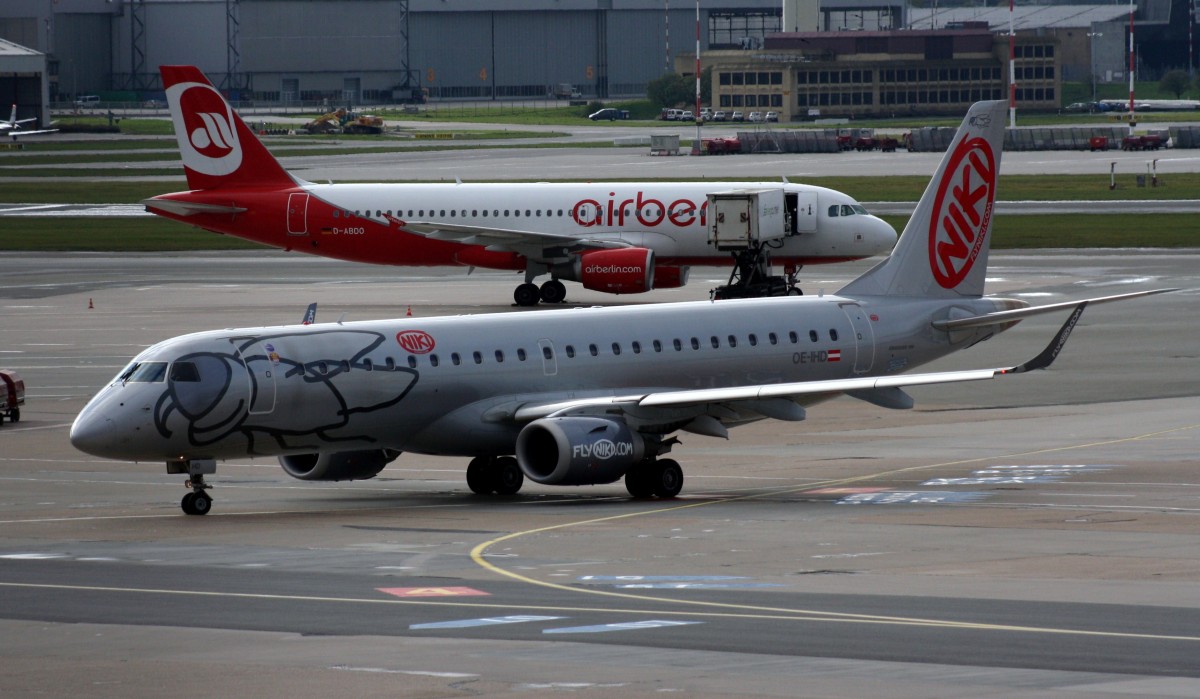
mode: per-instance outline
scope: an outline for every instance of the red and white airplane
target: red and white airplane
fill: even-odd
[[[274,247],[352,261],[408,266],[460,266],[525,271],[525,280],[513,294],[518,305],[562,302],[567,292],[561,281],[579,281],[586,288],[620,295],[685,285],[690,266],[729,266],[732,255],[709,244],[706,223],[708,193],[732,190],[783,190],[786,234],[769,252],[771,261],[793,271],[803,265],[849,261],[889,252],[897,240],[896,230],[843,193],[821,187],[782,182],[618,183],[541,183],[315,184],[292,176],[279,164],[197,67],[164,65],[161,70],[190,191],[160,195],[143,202],[151,212],[215,232],[232,235]],[[548,273],[550,279],[539,288],[532,281]]]
[[[22,125],[38,121],[36,117],[32,117],[24,119],[17,119],[17,106],[14,102],[11,109],[10,118],[7,122],[0,122],[0,132],[9,135],[14,141],[19,137],[57,132],[59,129],[46,129],[32,130],[24,129]]]

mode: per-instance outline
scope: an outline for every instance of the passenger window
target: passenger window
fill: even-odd
[[[342,372],[347,372],[350,370],[349,361],[347,360],[342,360],[340,363],[340,368]]]
[[[455,217],[456,213],[455,209],[450,211],[450,216],[451,218]]]
[[[711,336],[710,340],[711,344],[714,349],[718,349],[720,347],[719,338],[716,336]]]
[[[338,210],[334,210],[333,213],[333,218],[336,218],[334,219],[340,218],[340,211]]]
[[[477,365],[482,363],[482,356],[480,352],[476,351],[472,353],[474,361]]]
[[[172,382],[200,382],[200,377],[196,365],[192,362],[174,362],[171,366],[169,377]]]
[[[385,361],[385,366],[388,371],[393,371],[395,368],[395,363],[393,357],[387,357]]]
[[[748,337],[749,343],[752,347],[757,345],[757,338],[755,334],[751,334]]]
[[[517,352],[517,356],[520,361],[526,361],[527,356],[525,350],[522,348],[518,348]]]
[[[451,354],[451,360],[453,365],[459,366],[461,362],[461,358],[459,354],[455,352]]]
[[[655,352],[662,352],[662,343],[657,339],[653,341],[653,347]]]
[[[810,341],[814,343],[818,341],[818,333],[814,330],[810,330],[809,335]]]
[[[473,218],[474,217],[478,216],[478,211],[473,209],[471,214]]]
[[[320,374],[324,375],[328,373],[328,365],[324,362],[320,362],[317,367]]]
[[[792,344],[796,344],[798,341],[798,334],[794,331],[789,331],[789,339]]]
[[[446,215],[445,210],[440,210],[439,215],[439,216],[444,218]]]
[[[614,355],[620,355],[621,351],[620,344],[615,341],[612,345],[612,350]]]
[[[836,329],[831,328],[829,331],[830,339],[836,342],[838,339],[838,333]]]
[[[698,338],[692,336],[691,341],[691,345],[694,350],[700,350],[700,344]]]
[[[676,338],[673,341],[674,350],[678,351],[682,351],[682,343],[680,339]]]
[[[635,341],[632,344],[633,353],[640,354],[641,350],[641,346],[639,342]]]
[[[553,359],[553,352],[549,346],[543,346],[542,349],[544,359],[548,360]]]
[[[495,354],[495,358],[498,363],[502,363],[504,360],[504,355],[502,350],[496,350],[494,354]]]
[[[372,371],[373,367],[372,360],[368,358],[365,358],[362,363],[363,368],[367,371]]]
[[[413,355],[408,355],[408,363],[409,367],[415,369],[417,366],[417,358]]]
[[[575,358],[575,348],[571,345],[566,345],[565,350],[566,354],[568,358]]]
[[[737,346],[737,341],[736,336],[732,335],[728,335],[728,342],[730,347],[733,348]]]
[[[768,336],[770,345],[777,345],[778,341],[777,335],[772,331]]]
[[[438,367],[440,362],[438,356],[435,354],[431,354],[429,357],[431,367]]]
[[[594,344],[590,344],[589,347],[590,354],[594,357],[598,355],[598,349],[596,345]]]

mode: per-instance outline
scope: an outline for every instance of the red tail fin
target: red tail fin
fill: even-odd
[[[269,152],[198,68],[191,66],[161,66],[160,70],[188,182],[190,189],[207,189],[242,186],[294,186],[296,182]]]

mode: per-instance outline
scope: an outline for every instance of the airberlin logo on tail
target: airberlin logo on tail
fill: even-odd
[[[243,155],[236,128],[236,119],[230,107],[212,86],[200,83],[179,83],[167,89],[168,103],[178,104],[178,109],[173,110],[173,119],[182,154],[184,164],[187,168],[206,175],[221,176],[235,172],[242,163]]]
[[[997,176],[994,153],[988,141],[980,137],[966,138],[957,145],[949,161],[936,195],[929,233],[929,254],[932,273],[939,285],[947,289],[954,289],[970,272],[983,246],[993,210]]]

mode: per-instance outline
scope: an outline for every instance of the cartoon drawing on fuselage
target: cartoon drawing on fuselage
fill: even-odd
[[[274,455],[289,475],[306,480],[371,479],[401,452],[468,457],[467,484],[475,493],[517,493],[526,478],[544,485],[604,484],[622,479],[633,497],[674,497],[683,486],[683,468],[667,456],[681,431],[725,438],[735,426],[763,419],[804,421],[808,410],[841,394],[893,410],[912,407],[906,386],[986,380],[1045,368],[1056,358],[1086,306],[1167,291],[1154,290],[1032,307],[1022,300],[983,296],[1003,135],[1004,102],[973,104],[891,256],[833,294],[481,315],[211,331],[177,337],[149,348],[83,408],[71,429],[71,441],[80,450],[107,458],[166,462],[168,472],[189,475],[183,511],[202,515],[212,504],[204,476],[215,473],[217,460]],[[1018,366],[964,371],[901,373],[993,337],[1029,316],[1062,310],[1070,316],[1040,355]]]
[[[275,159],[198,69],[188,66],[163,66],[161,70],[190,191],[159,195],[143,202],[151,212],[211,231],[237,236],[277,248],[352,261],[403,266],[456,266],[525,271],[525,280],[513,294],[518,305],[562,302],[566,296],[564,281],[580,282],[585,288],[618,295],[685,286],[692,266],[731,267],[732,253],[709,244],[706,217],[709,193],[733,189],[778,192],[785,209],[774,221],[779,237],[755,259],[762,269],[777,264],[792,272],[804,265],[839,262],[888,253],[896,242],[896,231],[844,193],[817,186],[779,182],[491,183],[422,183],[316,184],[293,177]],[[547,274],[550,278],[539,287],[533,281]]]

